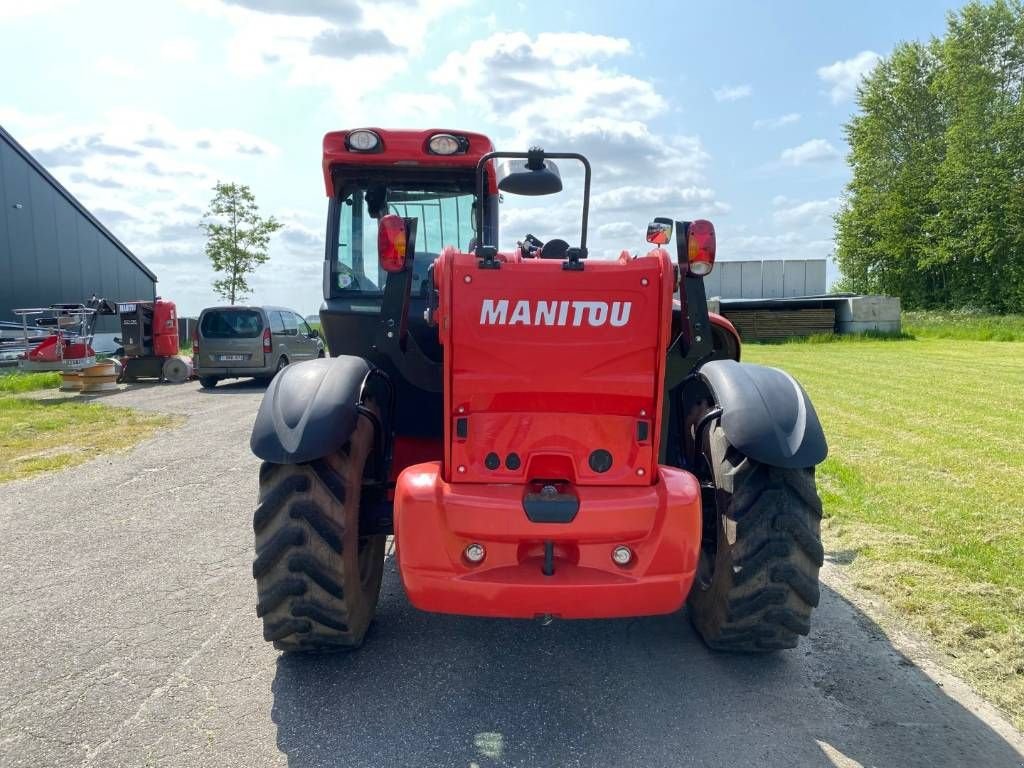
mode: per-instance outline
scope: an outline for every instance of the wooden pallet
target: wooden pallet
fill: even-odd
[[[740,334],[742,340],[747,341],[784,339],[789,337],[833,333],[835,323],[835,309],[823,309],[769,310],[728,310],[723,312],[724,316],[732,322]]]

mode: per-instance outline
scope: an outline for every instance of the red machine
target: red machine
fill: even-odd
[[[178,326],[176,308],[173,302],[158,297],[153,301],[141,301],[119,302],[118,307],[122,332],[120,341],[124,352],[121,382],[132,382],[142,379],[156,379],[173,383],[181,383],[187,380],[191,373],[189,364],[179,356]]]
[[[713,268],[716,246],[712,223],[656,218],[648,226],[646,254],[603,261],[586,258],[591,168],[577,153],[495,152],[486,137],[462,132],[359,129],[325,136],[324,169],[330,203],[321,320],[333,358],[288,365],[270,383],[254,425],[251,448],[262,460],[254,569],[265,638],[286,651],[358,647],[373,617],[380,588],[387,534],[395,535],[400,575],[411,603],[424,610],[496,617],[598,618],[669,613],[684,606],[707,644],[722,650],[760,652],[793,647],[808,630],[822,557],[813,467],[826,456],[825,438],[810,401],[797,382],[782,371],[739,363],[739,339],[729,322],[708,313],[703,278]],[[581,162],[585,175],[579,245],[527,235],[510,250],[498,250],[498,194],[547,195],[563,189],[556,161]],[[675,235],[675,255],[664,249]]]

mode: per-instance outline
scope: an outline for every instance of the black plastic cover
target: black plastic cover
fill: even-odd
[[[709,387],[717,403],[722,409],[721,426],[729,443],[746,456],[764,464],[786,468],[808,468],[821,463],[827,456],[827,443],[819,420],[812,404],[803,388],[788,374],[778,369],[728,360],[718,360],[704,364],[699,370],[699,375]]]
[[[273,379],[264,396],[254,424],[250,443],[252,452],[262,460],[282,464],[304,463],[335,453],[347,442],[356,425],[360,391],[370,367],[366,360],[351,355],[295,363],[284,368]]]

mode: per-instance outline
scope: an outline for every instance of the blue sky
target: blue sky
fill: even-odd
[[[286,223],[272,245],[272,259],[253,279],[253,302],[288,304],[306,315],[319,307],[325,200],[319,164],[323,132],[360,126],[460,128],[488,133],[502,149],[521,149],[529,144],[587,153],[596,165],[590,239],[600,255],[641,248],[645,223],[654,216],[709,217],[717,224],[720,258],[827,257],[833,249],[831,219],[848,177],[842,126],[854,109],[853,92],[860,75],[899,41],[941,35],[950,4],[942,2],[540,2],[491,3],[454,0],[195,0],[136,2],[53,0],[0,0],[0,121],[160,276],[158,290],[190,314],[215,301],[197,224],[217,178],[250,184],[262,209]],[[577,201],[567,199],[505,212],[506,238],[532,231],[543,239],[576,222]]]

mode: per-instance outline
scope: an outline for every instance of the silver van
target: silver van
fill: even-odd
[[[202,388],[213,388],[220,379],[247,377],[269,380],[280,370],[291,362],[312,359],[326,356],[325,347],[318,331],[314,330],[299,314],[289,309],[279,307],[227,306],[204,309],[199,316],[193,335],[193,368]]]

